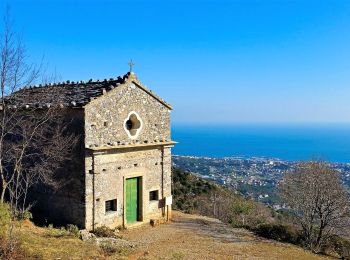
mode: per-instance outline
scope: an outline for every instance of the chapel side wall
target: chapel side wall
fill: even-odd
[[[61,184],[57,190],[53,190],[43,185],[36,187],[31,196],[36,202],[34,209],[33,207],[34,214],[37,214],[39,218],[43,218],[50,223],[60,224],[75,224],[81,228],[85,228],[85,176],[84,172],[85,166],[84,162],[85,158],[84,147],[84,113],[82,109],[65,109],[61,111],[69,122],[68,131],[75,134],[78,138],[78,142],[71,154],[71,159],[65,162],[56,174],[58,180]]]

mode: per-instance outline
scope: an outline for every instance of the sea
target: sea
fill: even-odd
[[[205,124],[174,124],[172,127],[172,139],[178,142],[173,149],[173,154],[178,155],[200,156],[207,157],[259,157],[276,158],[289,161],[322,160],[331,162],[350,163],[350,124],[324,124],[304,125],[248,124],[233,124],[229,125],[219,124],[203,125]]]

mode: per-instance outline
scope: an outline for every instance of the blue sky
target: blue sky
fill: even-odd
[[[108,78],[123,74],[128,70],[127,62],[131,57],[136,64],[135,72],[142,82],[173,105],[173,123],[350,123],[350,1],[285,1],[281,0],[203,1],[136,1],[70,0],[22,1],[10,0],[10,4],[16,30],[22,34],[32,61],[39,61],[43,55],[51,70],[55,70],[62,80],[83,80],[91,78]],[[2,12],[5,5],[2,1],[0,7]]]

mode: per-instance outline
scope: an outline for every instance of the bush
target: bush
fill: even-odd
[[[0,259],[15,260],[22,260],[26,259],[25,253],[23,249],[22,250],[21,245],[19,241],[13,238],[9,240],[9,239],[0,238]]]
[[[69,232],[63,227],[59,228],[61,229],[55,228],[54,228],[52,224],[49,224],[46,230],[46,236],[51,237],[59,237],[68,236],[69,234]]]
[[[24,211],[21,215],[21,219],[24,220],[29,220],[33,218],[32,213],[29,211],[28,210]]]
[[[28,210],[24,210],[26,211],[16,211],[14,214],[14,218],[17,220],[28,220],[32,219],[32,213]]]
[[[79,229],[76,225],[70,224],[68,224],[66,228],[66,229],[69,233],[75,237],[79,237]]]
[[[9,231],[11,223],[11,214],[10,207],[9,205],[4,203],[0,203],[0,259],[16,260],[25,259],[25,255],[20,243],[15,237],[9,235]]]
[[[229,210],[231,217],[229,221],[233,227],[252,229],[262,224],[266,223],[271,216],[271,211],[263,205],[257,202],[251,200],[247,200],[237,196],[231,200],[231,204]]]
[[[100,247],[105,256],[110,256],[118,252],[119,250],[119,248],[117,246],[110,242],[108,242],[100,244]]]
[[[0,203],[0,235],[2,239],[6,238],[10,223],[11,223],[11,213],[9,205],[4,203]]]
[[[46,235],[50,237],[59,237],[70,236],[79,237],[79,228],[76,226],[72,224],[68,224],[67,227],[68,228],[62,227],[58,228],[54,228],[52,224],[49,224],[46,230]]]
[[[230,222],[231,226],[234,228],[240,228],[241,226],[240,222],[235,218],[232,218]]]
[[[332,251],[336,253],[343,259],[350,259],[350,241],[343,238],[339,236],[335,235],[333,235],[327,240],[322,249],[323,254],[324,253],[328,253],[332,252]]]
[[[284,225],[280,224],[262,224],[257,226],[257,227],[253,229],[254,233],[262,237],[279,241],[284,242],[286,242],[294,244],[300,244],[301,238],[300,233],[295,229],[289,226]]]
[[[116,238],[117,237],[114,231],[114,230],[111,229],[105,226],[102,226],[95,228],[96,229],[92,232],[98,237],[112,237]]]

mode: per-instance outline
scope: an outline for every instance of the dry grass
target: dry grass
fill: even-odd
[[[64,235],[58,235],[52,231],[48,231],[48,228],[43,228],[35,226],[29,221],[23,222],[16,227],[16,234],[20,241],[28,259],[149,259],[240,259],[312,259],[327,259],[327,258],[313,254],[298,247],[291,245],[258,238],[249,232],[243,229],[234,229],[227,226],[216,220],[204,217],[184,214],[182,213],[175,213],[174,222],[156,227],[144,226],[139,229],[132,229],[123,231],[122,234],[125,239],[131,242],[140,245],[131,251],[127,250],[122,252],[111,250],[107,252],[100,248],[95,243],[84,242],[74,236]]]
[[[27,221],[16,226],[16,234],[22,244],[23,249],[25,250],[26,254],[29,259],[104,259],[99,247],[91,243],[84,242],[77,238],[72,236],[57,236],[54,234],[50,235],[47,228],[43,228],[37,227]]]

